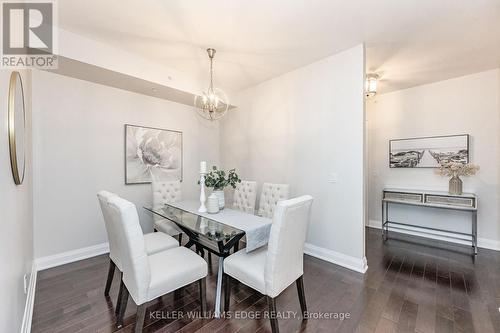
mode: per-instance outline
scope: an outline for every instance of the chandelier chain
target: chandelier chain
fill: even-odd
[[[210,57],[210,89],[213,93],[213,57]]]

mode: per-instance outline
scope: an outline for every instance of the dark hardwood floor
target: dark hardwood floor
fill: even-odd
[[[310,319],[303,323],[299,317],[278,320],[282,332],[500,332],[500,252],[479,249],[478,258],[474,262],[469,254],[470,249],[418,238],[412,238],[394,233],[387,243],[382,242],[379,230],[367,229],[366,238],[366,250],[369,268],[366,274],[360,274],[306,255],[304,263],[304,281],[308,310],[314,315],[325,313],[350,314],[348,319]],[[32,332],[116,332],[114,310],[119,283],[117,275],[114,280],[109,299],[103,296],[109,258],[105,255],[43,271],[38,273]],[[234,318],[218,319],[189,318],[187,313],[195,313],[200,308],[196,283],[188,286],[178,293],[171,293],[149,307],[148,312],[158,316],[153,318],[147,314],[144,332],[270,332],[269,320],[261,317],[268,307],[264,296],[239,283],[232,283],[231,306]],[[277,300],[277,311],[293,311],[299,313],[300,308],[295,285],[291,285]],[[207,295],[209,309],[213,309],[216,271],[215,259],[207,280]],[[119,332],[132,332],[137,307],[129,300],[124,326]],[[236,313],[261,316],[255,319],[234,319]]]

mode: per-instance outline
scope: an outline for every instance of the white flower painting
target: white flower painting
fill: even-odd
[[[161,181],[178,180],[182,180],[182,132],[130,125],[125,125],[125,184],[140,184],[149,183],[153,180]]]

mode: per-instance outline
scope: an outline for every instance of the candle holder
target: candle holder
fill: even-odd
[[[202,172],[200,172],[200,204],[201,204],[198,210],[198,212],[202,213],[206,213],[207,211],[207,209],[205,205],[206,200],[205,189],[205,177],[206,173]]]

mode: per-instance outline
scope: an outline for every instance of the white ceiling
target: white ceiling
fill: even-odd
[[[459,76],[500,66],[500,0],[286,0],[219,0],[215,1],[197,0],[65,0],[58,2],[59,24],[62,28],[140,55],[187,73],[201,80],[208,80],[208,61],[205,49],[212,46],[218,50],[215,59],[215,84],[235,91],[253,85],[364,42],[367,54],[367,72],[381,73],[381,90],[386,92]]]

